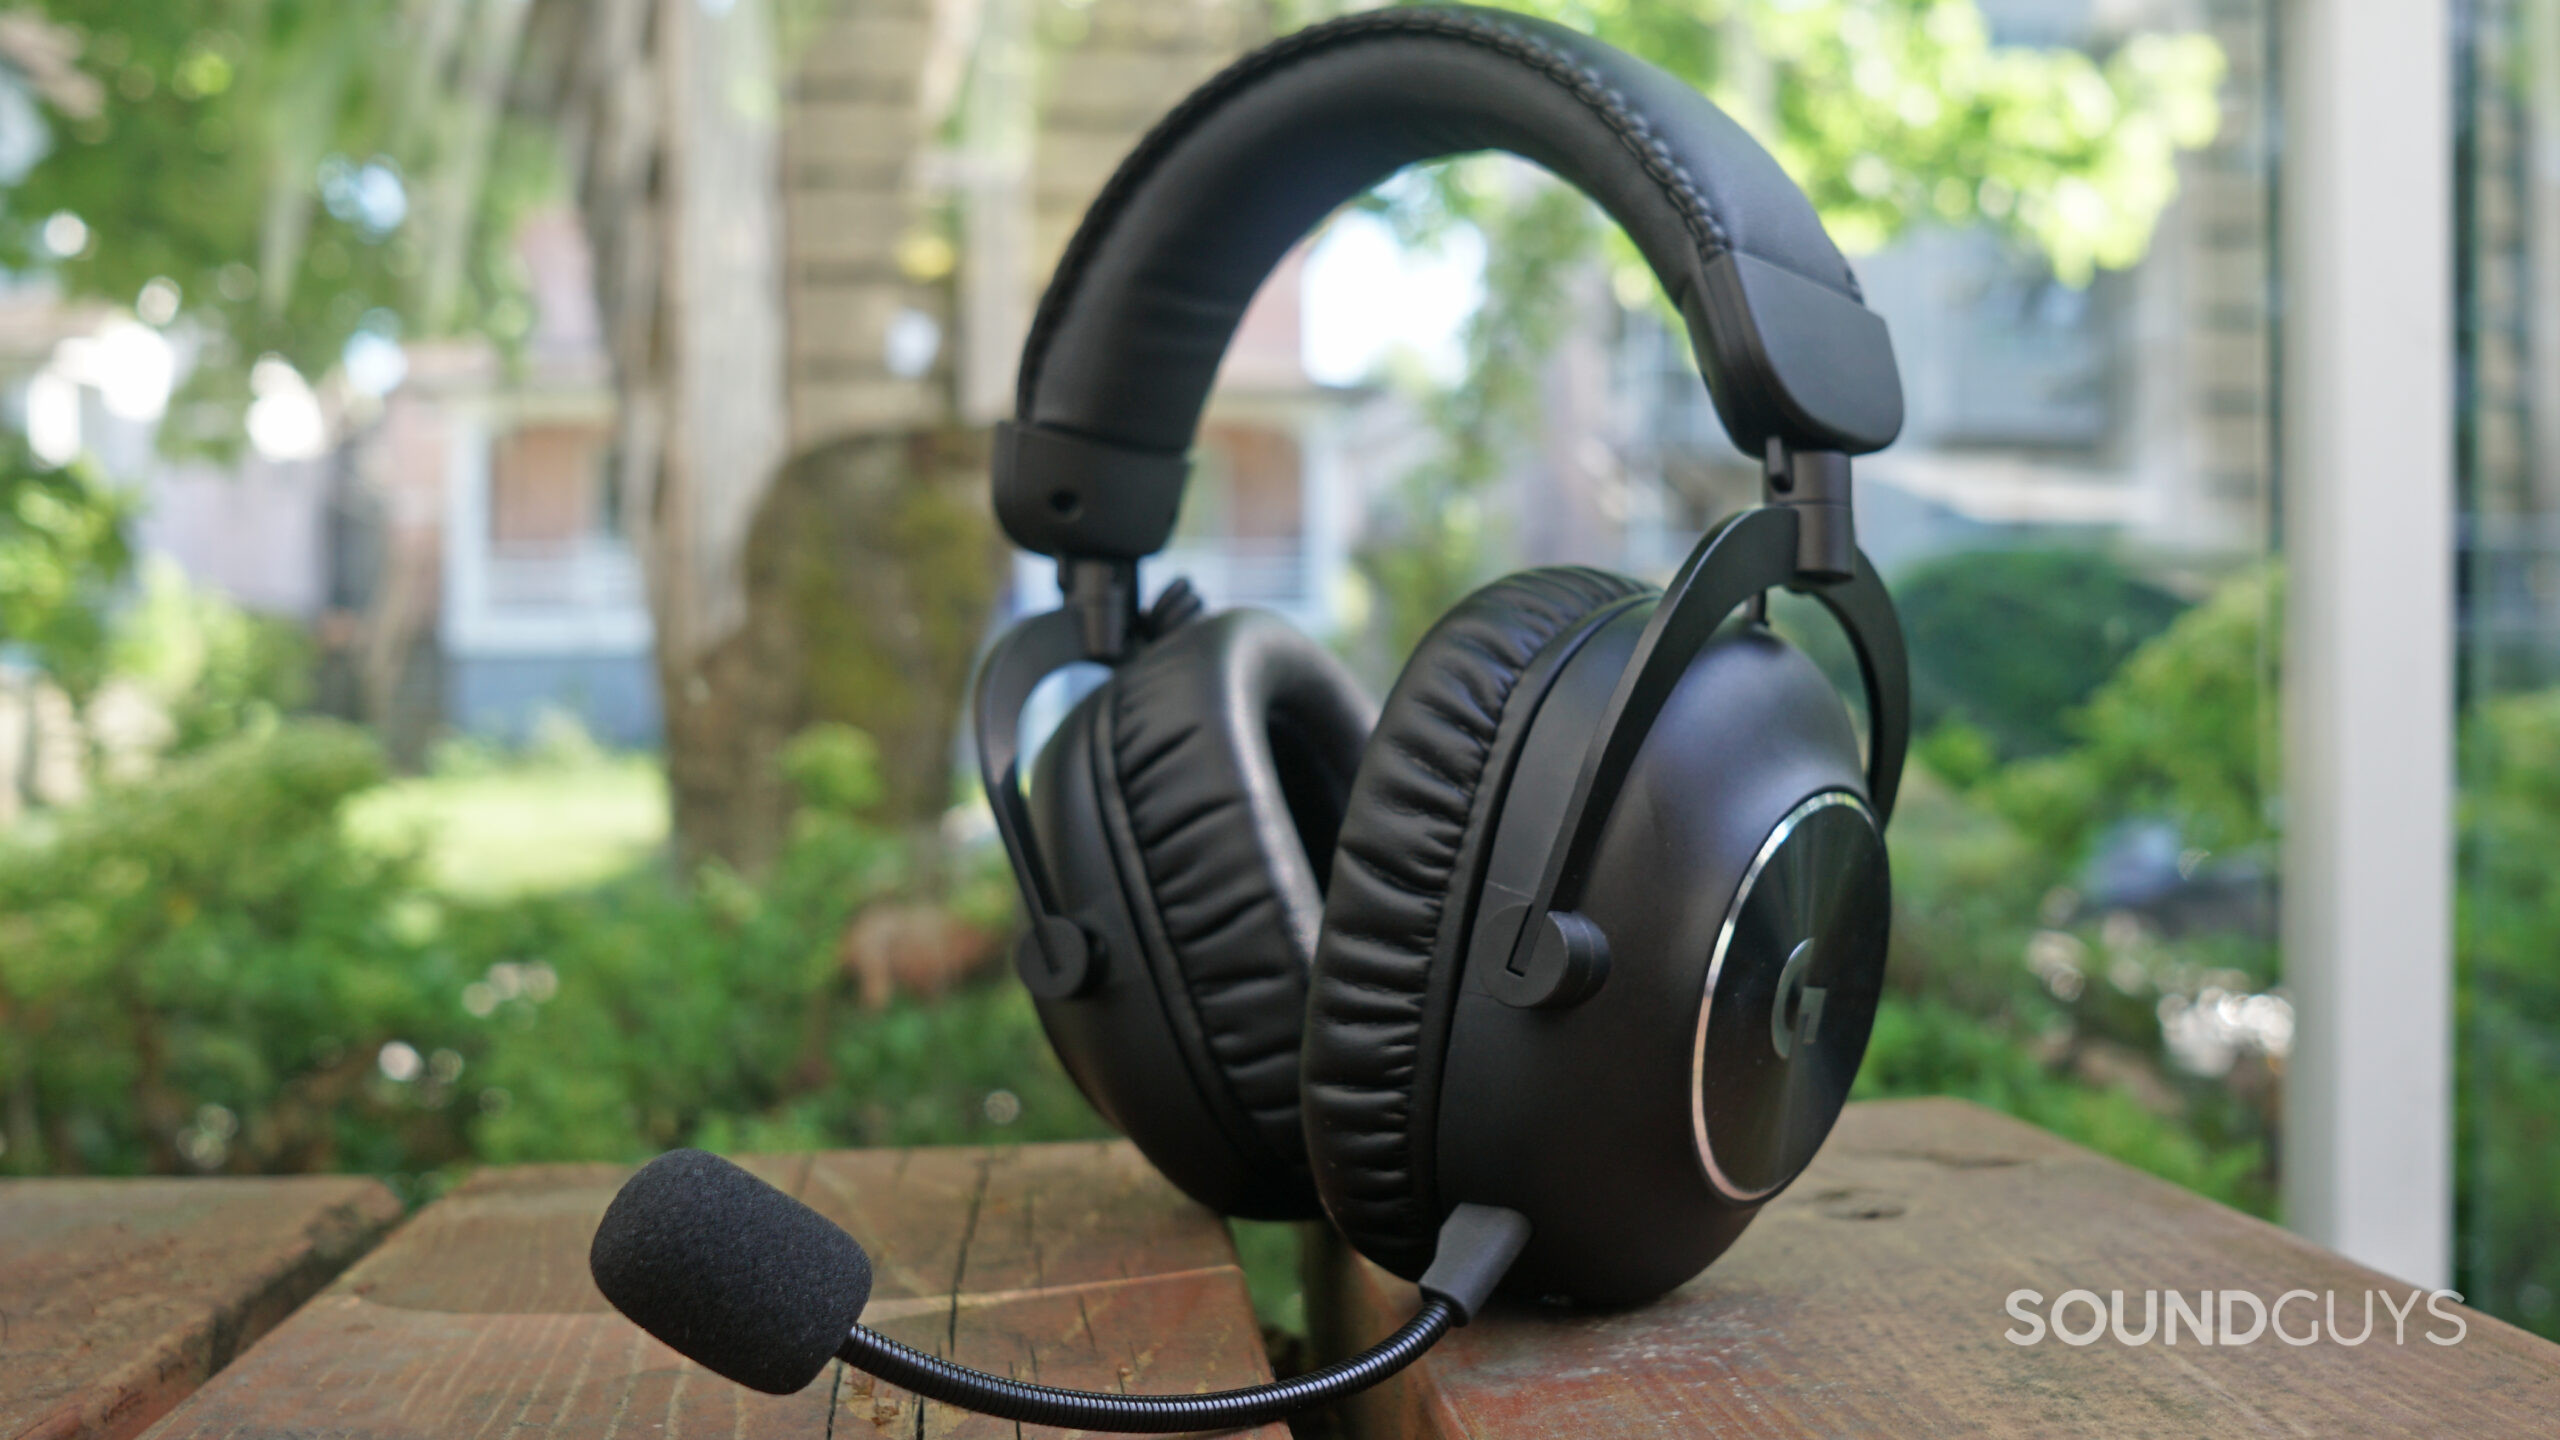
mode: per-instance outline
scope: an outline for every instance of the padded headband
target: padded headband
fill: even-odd
[[[1062,556],[1132,559],[1161,548],[1173,525],[1193,434],[1221,357],[1254,292],[1291,246],[1335,208],[1411,163],[1480,150],[1503,149],[1541,164],[1597,201],[1629,234],[1684,317],[1721,418],[1735,442],[1757,458],[1772,438],[1799,450],[1874,451],[1899,431],[1903,404],[1888,337],[1805,197],[1749,134],[1681,80],[1584,35],[1528,17],[1468,7],[1371,11],[1304,29],[1249,55],[1203,85],[1147,135],[1102,190],[1063,255],[1024,344],[1015,422],[999,432],[995,503],[1007,531],[1026,548]]]

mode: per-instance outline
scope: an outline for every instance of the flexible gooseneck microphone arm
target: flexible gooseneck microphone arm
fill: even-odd
[[[1418,1283],[1426,1299],[1416,1316],[1386,1341],[1351,1360],[1285,1381],[1209,1394],[1143,1396],[1042,1387],[975,1371],[897,1343],[856,1323],[870,1295],[870,1260],[850,1235],[806,1205],[718,1156],[681,1149],[652,1160],[623,1185],[600,1224],[589,1256],[597,1287],[616,1308],[662,1342],[728,1379],[771,1393],[789,1394],[808,1386],[835,1357],[920,1396],[1010,1420],[1097,1430],[1161,1432],[1255,1425],[1377,1383],[1404,1368],[1485,1304],[1530,1237],[1527,1218],[1509,1209],[1460,1204],[1443,1223],[1433,1263]]]
[[[1462,1320],[1450,1300],[1430,1296],[1415,1316],[1387,1340],[1350,1360],[1281,1382],[1193,1395],[1128,1395],[1055,1388],[1004,1379],[953,1364],[857,1326],[838,1354],[850,1365],[923,1397],[1014,1422],[1118,1432],[1171,1432],[1252,1427],[1373,1385],[1406,1368]]]

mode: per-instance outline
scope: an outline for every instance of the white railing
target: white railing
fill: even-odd
[[[489,612],[619,609],[638,609],[645,604],[641,572],[636,559],[622,543],[597,536],[561,543],[492,543],[486,556],[484,600]]]

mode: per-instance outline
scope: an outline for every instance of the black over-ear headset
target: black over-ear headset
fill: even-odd
[[[1681,81],[1574,31],[1493,10],[1376,10],[1302,30],[1236,62],[1166,116],[1107,183],[1063,256],[1024,345],[1016,420],[998,432],[994,505],[1014,541],[1058,560],[1065,606],[1014,627],[981,667],[973,723],[985,783],[1030,919],[1016,962],[1061,1060],[1091,1102],[1185,1192],[1223,1214],[1331,1218],[1361,1254],[1421,1285],[1422,1312],[1374,1351],[1293,1381],[1213,1396],[1136,1397],[1055,1390],[968,1372],[858,1327],[868,1263],[842,1231],[722,1162],[680,1151],[635,1176],[598,1232],[593,1267],[608,1297],[659,1337],[744,1383],[796,1390],[836,1356],[926,1396],[1016,1419],[1110,1430],[1248,1425],[1383,1378],[1502,1292],[1600,1305],[1652,1298],[1703,1269],[1809,1161],[1840,1111],[1869,1037],[1886,957],[1890,883],[1883,839],[1909,735],[1906,669],[1892,604],[1853,538],[1848,457],[1889,444],[1902,420],[1891,342],[1805,198],[1749,135]],[[1263,277],[1327,213],[1410,163],[1489,148],[1521,154],[1582,189],[1623,226],[1681,312],[1725,429],[1765,465],[1765,503],[1712,528],[1664,590],[1592,568],[1533,569],[1476,591],[1434,626],[1377,714],[1332,656],[1269,614],[1208,615],[1180,584],[1141,613],[1135,567],[1171,535],[1196,425],[1224,348]],[[1764,597],[1778,587],[1810,593],[1840,622],[1858,662],[1868,722],[1864,763],[1850,710],[1810,660],[1768,630]],[[1062,721],[1022,785],[1016,726],[1034,685],[1078,660],[1114,668]]]

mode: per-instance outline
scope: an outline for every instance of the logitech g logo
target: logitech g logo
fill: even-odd
[[[1798,1042],[1810,1044],[1818,1031],[1826,990],[1806,983],[1813,955],[1814,940],[1808,937],[1795,948],[1782,971],[1771,1013],[1771,1038],[1778,1058],[1787,1059]]]

